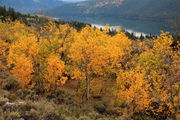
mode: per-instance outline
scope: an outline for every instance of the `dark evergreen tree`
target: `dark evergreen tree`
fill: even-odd
[[[142,41],[146,38],[141,34],[140,39]]]
[[[25,15],[20,14],[22,13],[16,12],[15,11],[13,8],[8,8],[8,9],[4,6],[0,6],[0,17],[1,21],[5,21],[8,17],[9,18],[13,21],[15,21],[15,20],[20,18],[24,16]]]

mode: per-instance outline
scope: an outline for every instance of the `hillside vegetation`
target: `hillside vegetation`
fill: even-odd
[[[107,24],[104,29],[92,28],[90,25],[77,22],[67,22],[40,15],[28,15],[17,13],[11,8],[0,7],[0,120],[167,120],[180,120],[180,83],[179,79],[180,73],[180,67],[179,60],[180,56],[178,31],[174,37],[170,33],[162,31],[160,36],[150,36],[138,38],[120,29],[112,32]]]
[[[121,29],[114,35],[108,34],[108,24],[105,31],[93,28],[87,25],[81,29],[78,30],[66,24],[57,24],[56,21],[47,21],[37,26],[33,24],[25,24],[21,22],[8,20],[0,22],[0,93],[0,119],[11,120],[21,119],[28,120],[90,120],[112,120],[131,119],[135,120],[154,119],[158,120],[173,119],[180,119],[179,107],[180,105],[180,93],[179,78],[180,72],[179,59],[180,55],[178,42],[174,43],[173,37],[167,32],[162,32],[161,35],[150,39],[134,40],[129,39]]]

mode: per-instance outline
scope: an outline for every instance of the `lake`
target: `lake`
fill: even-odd
[[[105,24],[109,24],[112,29],[116,29],[120,27],[121,28],[130,32],[134,32],[138,37],[141,33],[144,35],[150,34],[155,35],[159,35],[159,34],[161,30],[166,31],[172,32],[171,28],[169,27],[170,25],[168,21],[164,21],[150,20],[130,19],[125,18],[121,18],[103,17],[84,17],[66,16],[62,16],[64,17],[60,17],[59,19],[67,21],[77,21],[87,23],[93,25],[91,26],[101,27],[107,25]]]

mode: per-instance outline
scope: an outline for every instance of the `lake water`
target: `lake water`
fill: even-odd
[[[141,33],[144,35],[150,34],[155,35],[159,35],[159,34],[161,30],[166,31],[172,32],[172,31],[169,26],[170,26],[169,22],[167,21],[161,21],[149,20],[131,19],[120,18],[104,17],[83,17],[67,16],[69,17],[65,16],[64,17],[60,17],[59,19],[67,21],[77,21],[91,24],[92,26],[101,27],[107,25],[105,24],[109,24],[112,29],[116,29],[120,27],[121,28],[130,32],[134,32],[138,37]]]

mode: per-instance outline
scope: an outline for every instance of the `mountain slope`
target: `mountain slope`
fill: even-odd
[[[67,3],[66,2],[59,0],[0,0],[0,5],[15,8],[15,10],[20,11],[18,12],[28,13],[32,13],[36,11],[37,12],[39,10],[44,9],[48,9],[63,5],[63,4]]]
[[[146,18],[148,18],[169,19],[175,17],[178,15],[180,15],[180,2],[176,0],[89,0],[91,1],[87,1],[76,3],[67,4],[53,9],[43,11],[42,13],[53,17],[68,16],[106,16],[125,17]]]

